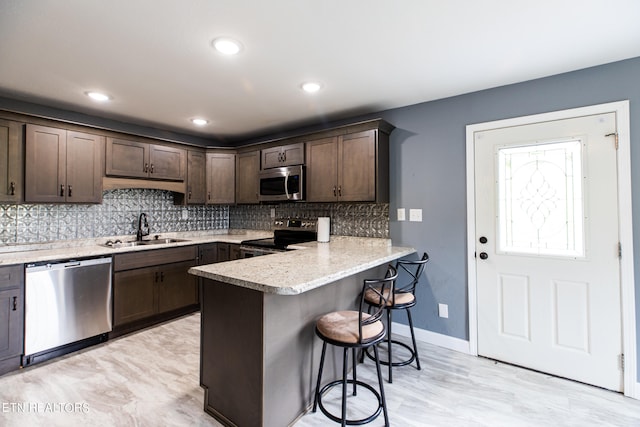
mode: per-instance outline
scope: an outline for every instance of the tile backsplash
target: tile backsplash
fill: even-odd
[[[25,243],[40,243],[58,240],[90,238],[130,234],[135,236],[138,216],[142,211],[148,215],[151,234],[158,234],[170,232],[224,229],[251,229],[270,230],[272,223],[271,213],[274,208],[276,217],[316,218],[320,216],[329,216],[332,222],[331,234],[352,236],[389,238],[389,204],[326,204],[296,203],[273,205],[206,206],[177,206],[173,204],[173,193],[168,191],[144,189],[106,190],[101,204],[20,204],[0,204],[0,244]]]

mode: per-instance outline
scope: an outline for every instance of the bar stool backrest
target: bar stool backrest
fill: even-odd
[[[420,260],[397,260],[396,267],[398,271],[404,270],[410,276],[409,283],[399,288],[395,288],[393,293],[391,305],[395,305],[395,297],[397,293],[412,293],[415,297],[415,290],[420,278],[424,271],[429,258],[428,254],[425,252]]]
[[[381,319],[384,309],[387,304],[388,298],[394,288],[396,279],[398,275],[397,269],[393,266],[389,265],[386,273],[384,279],[368,279],[364,280],[363,287],[360,297],[359,310],[359,334],[358,343],[362,345],[362,336],[363,338],[362,327],[374,323]],[[373,313],[366,313],[365,308],[365,295],[369,292],[373,292],[379,299],[379,304],[374,307]]]

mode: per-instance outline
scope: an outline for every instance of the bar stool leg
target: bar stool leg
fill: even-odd
[[[352,362],[353,382],[353,388],[352,395],[355,396],[357,395],[356,380],[357,380],[356,367],[356,351],[355,346],[352,350]]]
[[[326,351],[327,343],[323,341],[323,345],[322,350],[319,370],[314,398],[314,402],[312,412],[316,412],[318,401],[321,381],[324,365]]]
[[[348,348],[344,346],[343,353],[343,373],[342,396],[342,418],[341,423],[342,427],[346,426],[346,407],[347,399],[346,395],[347,387],[347,375],[348,353]]]
[[[392,340],[391,336],[392,330],[392,310],[387,309],[387,333],[388,355],[388,377],[389,383],[392,383],[392,369],[393,365],[392,360]]]
[[[421,371],[420,361],[418,356],[418,352],[417,347],[415,335],[412,319],[411,312],[409,308],[406,309],[410,328],[413,346],[415,358],[417,365],[417,369]]]
[[[385,427],[389,427],[389,420],[387,411],[386,400],[385,396],[384,391],[383,381],[381,371],[380,362],[377,345],[373,345],[378,379],[382,404],[383,413],[385,422]]]

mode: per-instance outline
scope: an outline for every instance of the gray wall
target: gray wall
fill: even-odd
[[[418,296],[419,303],[413,319],[417,327],[463,339],[468,339],[468,318],[466,267],[466,202],[465,125],[622,100],[630,99],[631,129],[631,148],[634,242],[636,254],[640,254],[640,108],[640,57],[628,60],[551,77],[382,112],[376,115],[385,119],[397,127],[391,135],[391,171],[390,234],[395,244],[411,245],[421,251],[428,251],[431,258],[426,275],[427,286],[422,287]],[[423,209],[423,223],[396,222],[396,211],[398,207]],[[640,263],[637,255],[634,263],[636,283],[636,307],[640,308]],[[449,304],[449,319],[444,319],[437,316],[437,303]]]

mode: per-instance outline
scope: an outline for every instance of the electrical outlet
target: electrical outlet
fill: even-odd
[[[276,216],[276,210],[275,208],[271,208],[270,212],[270,216],[273,220]]]
[[[448,305],[439,303],[438,306],[438,311],[439,317],[446,318],[448,318]]]
[[[406,217],[405,208],[398,208],[397,211],[397,220],[400,221],[405,221],[406,219]]]
[[[422,222],[422,209],[410,209],[409,212],[409,220],[415,222]]]
[[[188,220],[189,218],[189,213],[187,208],[183,208],[181,215],[182,220]]]

